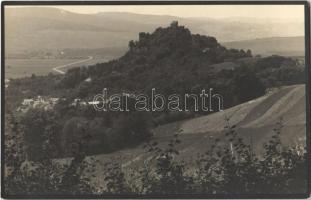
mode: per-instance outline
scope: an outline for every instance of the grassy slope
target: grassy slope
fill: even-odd
[[[196,156],[198,152],[203,153],[207,150],[213,142],[212,138],[219,137],[224,145],[229,145],[224,140],[224,128],[226,125],[225,117],[230,118],[230,124],[237,124],[237,130],[240,136],[242,136],[247,143],[253,140],[253,150],[258,153],[262,150],[262,144],[270,137],[280,118],[283,118],[283,127],[281,136],[285,145],[294,145],[298,144],[305,145],[305,138],[306,134],[305,125],[306,121],[305,110],[305,85],[295,85],[293,86],[286,86],[273,90],[264,96],[228,109],[222,112],[215,113],[210,115],[160,126],[154,129],[154,140],[159,142],[159,146],[165,146],[175,133],[179,132],[182,142],[179,146],[182,158],[191,162],[191,158]],[[141,146],[136,148],[123,150],[110,154],[104,154],[92,156],[99,161],[96,167],[94,185],[103,184],[103,179],[104,163],[112,160],[119,161],[126,170],[130,170],[137,169],[137,166],[142,166],[144,162],[151,162],[151,156],[143,150]],[[65,162],[68,162],[68,159],[61,159]]]

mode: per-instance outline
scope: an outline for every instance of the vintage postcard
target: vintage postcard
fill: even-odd
[[[308,2],[301,1],[215,2],[203,1],[162,2],[134,1],[106,2],[78,1],[62,2],[44,1],[10,2],[2,2],[2,186],[2,198],[307,198],[310,192],[308,155],[310,138],[309,88],[310,62],[310,8]]]

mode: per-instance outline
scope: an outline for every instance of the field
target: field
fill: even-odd
[[[5,59],[5,77],[6,79],[13,78],[19,78],[23,77],[30,76],[33,74],[38,75],[46,75],[50,73],[50,72],[54,73],[58,73],[53,70],[53,68],[64,65],[77,62],[85,59]],[[107,61],[108,60],[102,58],[100,59],[94,58],[82,63],[80,63],[74,64],[61,69],[65,71],[70,68],[74,67],[92,65],[98,63],[102,63]]]

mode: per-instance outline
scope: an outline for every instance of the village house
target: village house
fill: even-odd
[[[35,97],[37,98],[31,99],[33,98],[28,99],[24,99],[20,106],[17,109],[17,111],[26,112],[31,108],[41,108],[45,110],[49,110],[53,108],[59,100],[59,98],[53,98],[55,97],[48,98],[44,98],[40,96]]]

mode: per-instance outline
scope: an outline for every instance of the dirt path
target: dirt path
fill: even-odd
[[[54,71],[61,74],[65,74],[65,71],[59,70],[76,64],[77,64],[86,62],[93,59],[93,58],[92,56],[88,56],[88,57],[89,58],[85,59],[71,63],[59,66],[53,68]]]

